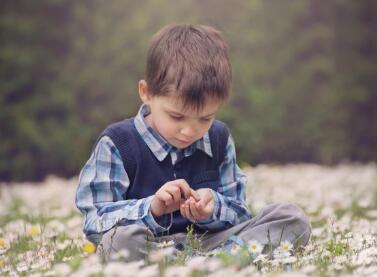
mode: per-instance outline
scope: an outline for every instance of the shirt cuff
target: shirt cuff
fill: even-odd
[[[173,222],[173,217],[172,213],[163,215],[155,218],[152,214],[150,206],[151,206],[151,202],[153,198],[153,196],[149,196],[151,197],[146,198],[145,207],[145,209],[149,209],[146,215],[143,219],[144,224],[155,234],[158,235],[168,231],[171,227]]]
[[[217,192],[211,189],[210,191],[211,191],[213,197],[214,203],[214,210],[211,218],[215,221],[220,220],[221,216],[221,210],[222,208],[221,201]]]

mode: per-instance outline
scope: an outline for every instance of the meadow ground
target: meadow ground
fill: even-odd
[[[230,253],[221,252],[206,253],[200,252],[200,242],[192,233],[188,239],[184,250],[173,259],[168,258],[172,250],[169,242],[161,245],[161,249],[150,253],[148,260],[135,262],[126,262],[127,253],[119,253],[118,261],[105,264],[101,263],[101,259],[94,253],[95,247],[82,236],[82,216],[75,208],[74,201],[77,179],[65,180],[50,176],[42,184],[0,184],[0,275],[9,276],[173,276],[297,276],[377,276],[377,164],[345,164],[332,167],[303,164],[280,166],[263,165],[243,168],[249,177],[247,200],[255,214],[268,203],[283,202],[293,202],[302,207],[310,217],[312,224],[312,237],[305,249],[292,250],[290,243],[282,242],[269,257],[260,253],[261,248],[257,241],[251,241],[245,248],[233,248]]]

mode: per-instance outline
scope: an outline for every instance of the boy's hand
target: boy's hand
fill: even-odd
[[[191,197],[183,203],[180,207],[180,211],[182,216],[186,218],[192,222],[203,220],[207,220],[213,213],[214,209],[214,200],[211,191],[207,188],[197,190],[197,192],[200,196],[200,201],[196,201],[193,197]]]
[[[178,179],[166,183],[156,192],[152,200],[151,205],[151,211],[153,216],[156,217],[161,216],[165,214],[173,212],[179,209],[182,203],[187,199],[191,198],[195,201],[199,201],[200,197],[199,193],[192,189],[184,179]]]

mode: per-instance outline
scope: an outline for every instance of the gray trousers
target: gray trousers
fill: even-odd
[[[265,245],[270,244],[275,245],[282,241],[288,240],[296,247],[301,246],[305,246],[309,240],[311,232],[311,228],[309,219],[302,209],[293,204],[272,204],[265,207],[261,212],[251,219],[225,230],[213,233],[205,233],[199,235],[202,242],[202,248],[209,251],[221,246],[231,236],[237,236],[245,241],[256,240]],[[139,225],[134,224],[126,226],[119,226],[105,233],[98,248],[97,253],[100,254],[105,261],[110,261],[119,250],[127,249],[130,255],[128,259],[133,260],[144,259],[147,253],[146,248],[156,249],[159,242],[163,240],[168,241],[172,240],[176,243],[184,243],[186,239],[186,233],[180,233],[159,237],[155,237],[149,229]]]

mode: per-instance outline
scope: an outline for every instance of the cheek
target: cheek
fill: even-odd
[[[204,124],[200,127],[199,133],[200,131],[201,136],[203,136],[210,128],[212,124],[212,122]]]
[[[176,125],[167,120],[163,120],[165,121],[160,121],[158,127],[157,127],[160,134],[164,136],[165,137],[170,138],[176,135],[177,132],[179,132],[179,126]]]

